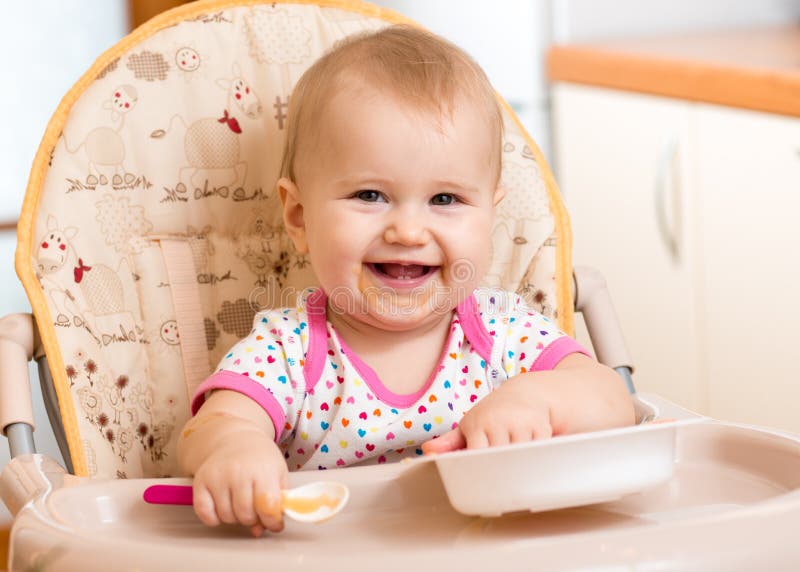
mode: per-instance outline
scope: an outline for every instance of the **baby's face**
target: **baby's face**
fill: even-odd
[[[315,143],[298,155],[296,171],[305,229],[297,246],[308,251],[314,271],[329,297],[333,311],[338,310],[381,329],[397,331],[418,328],[447,314],[476,287],[488,269],[493,206],[502,197],[497,188],[496,144],[485,116],[473,105],[461,100],[454,106],[452,118],[415,111],[391,95],[358,82],[339,92],[326,109],[319,124]]]

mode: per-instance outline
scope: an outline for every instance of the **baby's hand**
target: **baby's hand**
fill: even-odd
[[[193,485],[193,506],[198,517],[206,525],[215,526],[221,523],[247,525],[254,536],[260,536],[265,529],[277,533],[284,528],[281,503],[283,490],[287,485],[287,467],[282,454],[276,445],[259,433],[247,434],[212,453],[195,473]]]
[[[554,434],[550,417],[550,406],[540,391],[536,382],[523,376],[511,379],[480,401],[469,411],[465,414],[458,427],[436,439],[423,443],[422,448],[425,454],[441,453],[464,448],[474,449],[549,438]]]
[[[185,425],[178,443],[178,460],[185,473],[194,475],[193,490],[193,505],[198,518],[207,525],[214,526],[224,523],[249,526],[254,536],[260,536],[265,529],[275,532],[283,530],[282,491],[288,483],[288,471],[283,455],[274,441],[274,430],[272,422],[257,403],[248,397],[233,391],[221,390],[214,392],[203,405],[197,415]]]

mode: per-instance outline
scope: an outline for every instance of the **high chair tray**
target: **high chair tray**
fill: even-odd
[[[128,570],[396,570],[477,569],[486,566],[525,570],[796,570],[800,557],[800,545],[794,536],[800,525],[800,442],[797,436],[711,421],[677,427],[674,475],[660,486],[607,503],[538,513],[525,511],[489,518],[462,515],[452,508],[434,463],[406,463],[328,470],[324,479],[344,482],[351,488],[351,501],[337,517],[319,526],[288,522],[283,533],[253,539],[240,527],[207,528],[198,521],[190,507],[144,504],[143,489],[157,483],[188,483],[188,479],[152,479],[101,481],[65,476],[39,455],[13,459],[0,478],[5,494],[16,486],[33,491],[31,500],[19,509],[11,532],[12,570],[21,570],[46,565],[46,569],[91,571]],[[291,487],[321,478],[317,471],[290,474]],[[492,489],[494,482],[480,482],[481,487]]]

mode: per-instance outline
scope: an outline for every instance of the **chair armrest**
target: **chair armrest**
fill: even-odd
[[[8,437],[12,457],[22,454],[35,452],[32,436],[34,421],[28,365],[33,356],[34,342],[34,320],[31,314],[20,313],[7,315],[0,319],[0,430]]]
[[[633,363],[628,352],[624,338],[605,280],[600,272],[588,267],[575,266],[573,273],[575,288],[575,310],[582,313],[598,361],[615,369],[626,368],[630,374],[633,370]]]

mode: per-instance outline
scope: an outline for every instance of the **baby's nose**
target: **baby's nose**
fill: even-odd
[[[388,225],[384,234],[384,238],[387,243],[398,244],[405,246],[417,246],[426,244],[431,238],[430,232],[421,217],[409,213],[404,215],[397,216],[393,219],[392,223]]]

